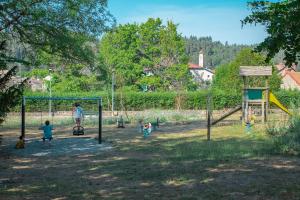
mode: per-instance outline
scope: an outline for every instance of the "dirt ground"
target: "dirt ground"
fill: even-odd
[[[206,142],[206,132],[204,124],[194,123],[179,124],[165,124],[158,130],[145,139],[135,126],[120,129],[110,126],[104,127],[103,136],[104,144],[98,145],[96,130],[92,129],[82,138],[71,136],[69,129],[56,131],[55,138],[50,147],[43,145],[40,140],[40,133],[34,130],[29,131],[26,149],[22,150],[14,150],[14,145],[20,130],[14,129],[1,130],[3,141],[0,147],[0,199],[54,199],[58,200],[69,199],[240,199],[300,199],[300,159],[296,157],[287,157],[272,155],[264,152],[268,143],[261,139],[257,139],[227,127],[218,127],[213,129],[211,142]]]

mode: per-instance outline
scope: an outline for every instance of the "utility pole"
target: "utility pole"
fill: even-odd
[[[211,89],[208,84],[206,87],[207,91],[207,141],[210,141],[211,139],[211,128],[212,124],[211,120],[212,114],[212,94]]]

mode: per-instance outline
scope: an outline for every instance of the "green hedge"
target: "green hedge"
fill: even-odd
[[[115,94],[115,110],[122,110],[121,99],[123,100],[123,105],[124,109],[129,110],[161,109],[174,109],[178,108],[185,109],[206,109],[206,100],[208,95],[207,91],[199,91],[195,92],[183,92],[179,93],[171,92],[154,92],[150,93],[134,92],[118,93]],[[241,104],[242,94],[232,94],[221,91],[212,91],[213,103],[213,109],[218,109],[234,107],[237,105]],[[53,96],[68,97],[94,97],[101,96],[103,100],[103,106],[104,110],[110,110],[111,95],[106,92],[81,93],[54,93]],[[299,108],[300,104],[300,92],[296,91],[280,91],[273,94],[282,102],[282,103],[288,107],[292,105],[292,104]],[[39,110],[48,111],[48,101],[29,100],[26,105],[27,111],[41,111]],[[54,101],[53,104],[55,110],[70,110],[74,101],[67,101]],[[87,110],[97,110],[97,105],[95,101],[91,101],[89,102],[81,102],[83,107]],[[40,93],[26,92],[25,96],[48,96],[48,93]]]
[[[280,90],[282,91],[274,92],[274,94],[279,101],[284,105],[288,107],[293,107],[291,106],[300,107],[300,91],[292,90],[293,91],[285,90]]]

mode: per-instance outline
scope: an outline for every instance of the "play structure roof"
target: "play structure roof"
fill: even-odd
[[[240,66],[240,73],[239,71],[240,76],[271,76],[272,74],[272,67],[270,66]]]

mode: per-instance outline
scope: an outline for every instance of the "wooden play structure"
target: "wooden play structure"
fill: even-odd
[[[210,140],[210,132],[211,126],[215,125],[226,118],[242,109],[242,120],[244,124],[250,121],[250,117],[253,113],[251,107],[259,108],[262,122],[263,123],[267,121],[269,112],[270,102],[272,103],[283,111],[290,115],[293,115],[287,108],[283,106],[280,102],[275,96],[275,95],[270,92],[269,83],[269,77],[272,76],[272,66],[240,66],[239,75],[242,77],[243,81],[242,105],[238,105],[234,108],[225,113],[219,118],[213,121],[211,119],[212,113],[211,104],[211,95],[208,95],[207,102],[207,140]],[[251,82],[253,85],[254,81],[256,86],[259,82],[262,87],[251,87]]]
[[[267,117],[269,108],[269,96],[270,92],[269,83],[269,77],[272,76],[272,67],[270,66],[242,66],[241,65],[239,74],[243,79],[244,86],[243,89],[242,110],[242,118],[244,122],[246,122],[249,115],[249,107],[252,106],[259,106],[261,109],[261,119],[263,123],[267,121]],[[249,78],[251,78],[252,77],[263,77],[265,78],[264,82],[265,82],[263,87],[251,87],[249,83]]]

